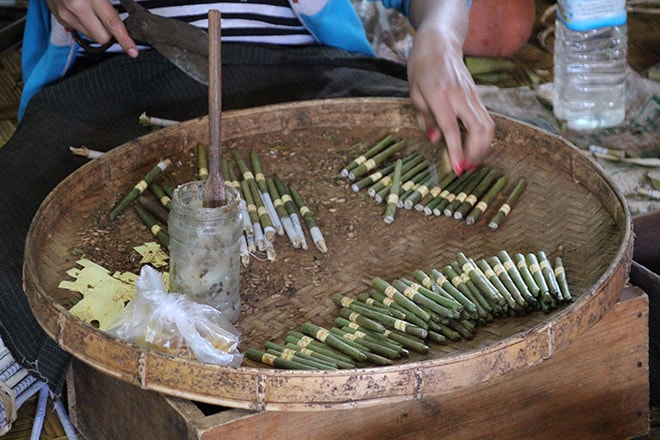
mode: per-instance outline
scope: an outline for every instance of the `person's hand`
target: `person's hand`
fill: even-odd
[[[51,12],[62,25],[68,28],[76,30],[96,42],[102,44],[108,42],[113,37],[126,53],[132,57],[137,57],[138,53],[137,45],[129,35],[127,30],[116,11],[108,0],[46,0]]]
[[[420,26],[415,35],[415,39],[408,61],[408,76],[410,88],[410,97],[420,114],[420,124],[427,133],[432,143],[439,142],[443,135],[447,145],[452,167],[455,173],[459,175],[465,170],[474,168],[482,159],[490,147],[494,133],[495,125],[477,93],[475,84],[463,61],[462,42],[450,33],[446,33],[436,26]],[[462,141],[459,120],[462,122],[467,132],[464,145]]]

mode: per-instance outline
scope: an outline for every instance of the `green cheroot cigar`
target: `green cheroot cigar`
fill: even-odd
[[[282,346],[273,342],[267,341],[264,346],[265,346],[267,352],[278,356],[285,359],[292,360],[320,369],[338,369],[337,364],[333,362],[329,362],[314,358],[297,350]]]
[[[168,211],[171,210],[171,199],[164,191],[160,186],[152,182],[149,186],[149,188],[158,199],[159,201]]]
[[[428,210],[435,215],[438,216],[442,215],[445,207],[452,202],[468,180],[473,176],[475,170],[471,170],[464,173],[456,179],[443,190],[436,199],[436,200],[425,207],[425,212]]]
[[[554,273],[554,271],[549,261],[545,252],[542,250],[536,253],[539,263],[539,267],[548,287],[550,294],[556,301],[560,302],[564,302],[563,294],[562,293],[557,279]]]
[[[437,289],[440,289],[449,295],[462,305],[464,306],[464,310],[470,315],[477,315],[478,313],[477,305],[467,296],[453,285],[448,277],[437,269],[431,269],[431,277]]]
[[[490,303],[496,304],[502,306],[506,305],[504,298],[494,286],[488,280],[484,275],[461,251],[456,254],[457,258],[457,262],[462,270],[477,287],[481,293],[485,295]]]
[[[492,229],[496,229],[500,227],[518,201],[519,198],[524,190],[526,186],[526,179],[520,179],[506,200],[494,216],[490,221],[488,226]]]
[[[411,170],[415,174],[422,170],[427,169],[427,163],[421,155],[417,154],[410,155],[412,156],[407,156],[403,161],[401,172],[402,176],[407,175]],[[394,168],[366,190],[369,196],[374,198],[380,193],[391,185],[394,174]]]
[[[382,151],[369,158],[363,163],[356,167],[348,173],[348,177],[350,180],[354,180],[373,170],[391,156],[402,149],[406,144],[406,140],[401,140],[387,147]]]
[[[323,327],[316,325],[310,322],[306,322],[301,325],[301,331],[305,334],[318,340],[325,343],[336,350],[348,356],[352,359],[359,362],[367,360],[367,356],[364,351],[359,350],[350,344],[349,344]]]
[[[131,190],[109,214],[109,220],[112,221],[134,200],[147,189],[150,184],[163,172],[172,164],[171,160],[167,159],[161,161],[150,170]]]
[[[341,338],[350,345],[363,352],[367,355],[367,361],[379,365],[391,365],[391,360],[400,358],[401,357],[399,353],[386,347],[366,341],[352,333],[343,330],[333,326],[330,331]]]
[[[412,312],[398,304],[391,298],[376,289],[372,289],[369,294],[374,300],[383,304],[387,307],[392,310],[391,314],[396,318],[410,323],[423,329],[428,329],[429,325],[428,322],[422,319]]]
[[[453,214],[454,218],[459,220],[465,217],[470,212],[471,212],[477,203],[491,186],[497,174],[495,170],[491,169],[488,172],[479,183],[465,199],[458,208],[456,208]]]
[[[476,262],[477,265],[492,284],[497,288],[500,293],[507,301],[510,307],[518,310],[522,310],[528,307],[528,305],[522,295],[509,276],[504,270],[500,270],[500,276],[495,272],[486,259],[482,259]],[[512,300],[514,304],[511,303]]]
[[[399,194],[401,187],[401,176],[402,160],[398,159],[395,164],[394,173],[392,184],[389,189],[389,192],[387,198],[387,204],[384,217],[384,221],[389,224],[393,222],[394,220],[399,200]]]
[[[365,163],[369,159],[376,155],[395,142],[395,138],[392,134],[388,134],[375,145],[353,159],[341,170],[340,175],[343,177],[349,177],[349,173],[356,168]],[[360,147],[366,144],[363,143],[359,143],[353,147]]]
[[[425,310],[420,307],[411,300],[405,296],[394,287],[380,277],[375,277],[372,281],[372,286],[376,289],[392,299],[406,309],[410,311],[425,321],[430,320],[430,314]]]
[[[135,206],[134,209],[136,213],[143,223],[148,227],[150,232],[154,235],[163,246],[169,247],[170,238],[168,233],[157,223],[155,219],[148,214],[143,208],[139,206]]]
[[[537,257],[532,252],[526,255],[527,266],[535,282],[539,287],[540,291],[539,293],[541,309],[545,312],[547,312],[556,307],[556,300],[550,295],[550,291],[545,279],[541,271]]]
[[[285,343],[289,343],[294,344],[302,348],[307,348],[343,362],[351,363],[355,362],[352,358],[346,355],[324,343],[312,337],[294,330],[288,332],[285,338]]]
[[[298,361],[284,359],[276,355],[252,348],[248,348],[245,352],[245,356],[249,359],[253,361],[277,368],[285,369],[306,370],[315,370],[317,368],[297,362]]]
[[[455,212],[481,182],[491,169],[488,167],[480,167],[475,172],[466,182],[453,200],[444,208],[443,213],[446,217],[452,217]]]
[[[567,301],[571,301],[573,298],[570,292],[569,285],[568,285],[565,271],[563,263],[561,257],[556,257],[555,260],[554,272],[559,284],[563,297]]]
[[[401,280],[392,280],[392,286],[401,292],[407,297],[422,308],[435,313],[442,317],[451,318],[458,318],[460,315],[460,310],[449,308],[435,301],[436,296],[420,285],[410,285],[405,283]],[[424,290],[428,295],[423,294],[420,290]]]
[[[317,249],[323,253],[328,251],[325,239],[311,211],[304,202],[296,188],[292,186],[289,186],[289,191],[302,216],[308,228],[311,237]]]
[[[351,362],[346,362],[326,355],[308,347],[302,347],[291,342],[285,342],[285,347],[293,350],[298,351],[302,354],[328,363],[336,365],[340,369],[350,369],[355,368],[355,364]]]
[[[493,185],[483,196],[465,218],[466,224],[471,225],[475,223],[480,217],[488,208],[493,199],[502,191],[507,182],[507,178],[505,176],[501,176]]]

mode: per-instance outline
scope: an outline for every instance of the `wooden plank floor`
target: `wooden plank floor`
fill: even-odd
[[[2,437],[2,440],[26,440],[30,439],[37,405],[36,397],[28,399],[18,411],[18,417],[8,434]],[[49,400],[46,412],[46,417],[39,440],[68,440],[64,430],[56,414],[52,401]]]

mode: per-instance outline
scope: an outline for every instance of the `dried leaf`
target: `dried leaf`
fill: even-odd
[[[105,330],[111,324],[128,301],[132,300],[135,290],[135,282],[137,275],[127,272],[123,273],[117,272],[113,275],[103,267],[86,259],[76,261],[82,268],[73,268],[66,272],[76,281],[65,280],[61,281],[58,287],[78,292],[83,295],[83,299],[69,310],[72,314],[82,320],[96,326],[101,330]]]
[[[141,246],[133,247],[143,258],[140,262],[142,264],[149,264],[156,268],[165,266],[168,264],[167,261],[169,257],[167,253],[163,250],[159,243],[155,242],[148,242]]]

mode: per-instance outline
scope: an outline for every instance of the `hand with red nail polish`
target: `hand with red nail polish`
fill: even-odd
[[[468,11],[467,2],[443,0],[416,0],[411,2],[410,17],[416,31],[407,66],[410,89],[410,97],[424,123],[419,126],[434,127],[426,132],[431,143],[438,142],[444,137],[453,168],[464,172],[466,164],[479,164],[490,148],[495,128],[494,122],[481,100],[471,75],[463,61],[463,45],[467,33],[468,19]]]

